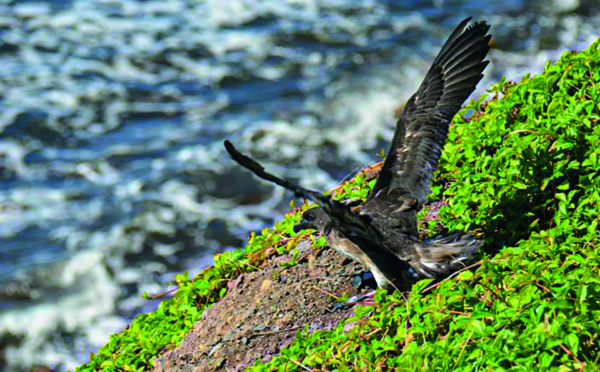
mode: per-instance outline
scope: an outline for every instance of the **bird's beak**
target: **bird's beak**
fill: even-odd
[[[317,229],[315,225],[312,223],[304,220],[294,226],[294,231],[295,233],[299,233],[302,230],[313,229]]]

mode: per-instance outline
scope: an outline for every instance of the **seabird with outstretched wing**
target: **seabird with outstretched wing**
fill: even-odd
[[[433,171],[437,169],[439,157],[448,133],[450,122],[483,77],[482,73],[489,61],[483,61],[488,52],[491,35],[487,34],[490,26],[485,21],[470,23],[470,17],[460,23],[450,36],[435,59],[416,93],[411,96],[398,120],[391,146],[372,191],[362,209],[355,211],[348,206],[318,192],[305,189],[266,172],[260,164],[237,151],[229,141],[225,141],[225,148],[234,160],[261,178],[293,191],[296,196],[308,199],[320,205],[304,213],[305,227],[317,228],[325,234],[330,245],[340,252],[362,263],[371,270],[379,286],[385,288],[408,289],[414,280],[421,277],[440,278],[461,267],[480,246],[481,242],[471,239],[440,238],[427,242],[418,240],[416,214],[425,204]]]

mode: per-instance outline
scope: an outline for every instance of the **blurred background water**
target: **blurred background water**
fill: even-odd
[[[192,275],[212,263],[212,254],[242,245],[248,232],[272,223],[287,206],[291,195],[256,180],[227,158],[221,142],[228,137],[275,172],[316,190],[334,187],[347,173],[376,161],[393,134],[395,109],[413,93],[442,43],[460,20],[470,15],[492,23],[493,45],[485,77],[474,97],[503,75],[517,80],[527,72],[540,72],[546,61],[568,50],[582,50],[600,35],[600,5],[597,1],[391,0],[128,0],[16,1],[0,0],[0,371],[23,371],[39,363],[54,368],[74,368],[139,313],[152,310],[157,303],[140,299],[144,290],[154,294],[167,289],[174,274],[188,269]]]

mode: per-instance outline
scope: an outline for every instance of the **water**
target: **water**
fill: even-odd
[[[228,139],[279,174],[317,190],[332,187],[350,171],[374,162],[393,134],[393,112],[415,90],[434,55],[457,22],[469,15],[490,21],[495,40],[485,78],[475,95],[504,75],[517,80],[526,72],[540,72],[548,58],[555,58],[565,50],[584,48],[600,35],[599,8],[559,0],[552,6],[543,1],[455,1],[279,0],[275,1],[223,0],[192,1],[188,0],[138,1],[128,0],[0,1],[0,367],[7,371],[22,371],[36,364],[68,369],[78,365],[137,314],[153,309],[156,303],[140,299],[144,290],[154,294],[169,288],[174,274],[188,269],[193,274],[210,264],[214,253],[242,245],[247,233],[274,222],[291,198],[280,189],[257,181],[226,158],[221,141]]]

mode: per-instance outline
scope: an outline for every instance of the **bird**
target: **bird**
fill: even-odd
[[[346,256],[359,262],[369,269],[380,288],[406,291],[417,281],[424,278],[440,279],[465,266],[464,262],[470,259],[483,243],[469,235],[441,237],[428,241],[419,241],[416,214],[425,205],[433,172],[437,169],[440,155],[443,148],[452,119],[483,77],[483,72],[489,62],[485,59],[490,48],[489,24],[484,21],[471,22],[472,17],[468,17],[459,23],[449,37],[432,63],[418,89],[407,101],[398,119],[390,147],[374,186],[362,207],[357,209],[318,192],[306,189],[270,173],[259,163],[238,151],[230,141],[226,140],[223,145],[232,159],[261,178],[292,191],[298,197],[307,199],[320,205],[302,213],[303,222],[296,228],[313,228],[319,230],[325,235],[330,246]]]

